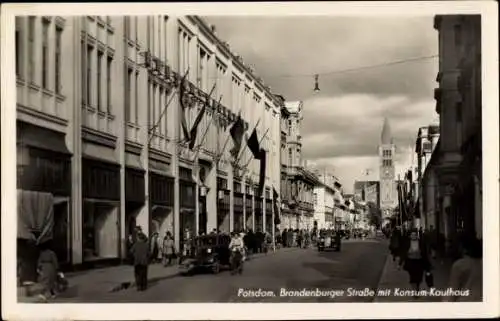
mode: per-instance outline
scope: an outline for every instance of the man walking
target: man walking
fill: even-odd
[[[134,270],[136,286],[138,291],[145,291],[147,288],[147,277],[149,258],[149,246],[146,235],[142,231],[138,231],[137,240],[132,247],[131,251],[134,261]]]

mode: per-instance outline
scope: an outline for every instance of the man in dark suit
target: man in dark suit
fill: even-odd
[[[137,240],[132,247],[131,251],[134,261],[134,270],[136,286],[138,291],[144,291],[147,289],[147,285],[148,277],[147,277],[149,258],[149,246],[148,242],[147,237],[142,231],[138,231]]]

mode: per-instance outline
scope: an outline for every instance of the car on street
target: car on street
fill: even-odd
[[[231,252],[229,248],[229,244],[231,239],[229,235],[219,234],[214,235],[208,235],[196,237],[194,240],[194,246],[189,256],[183,259],[178,268],[181,270],[181,274],[186,275],[191,275],[201,270],[209,271],[215,274],[219,273],[221,268],[230,267],[230,262]]]
[[[337,252],[341,250],[341,236],[339,232],[337,231],[331,230],[327,230],[325,231],[321,231],[318,240],[317,245],[318,251],[324,251],[328,249],[332,249]]]

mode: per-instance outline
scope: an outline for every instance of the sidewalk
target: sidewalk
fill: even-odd
[[[122,265],[104,268],[65,274],[69,284],[68,289],[52,302],[65,301],[74,298],[83,297],[87,298],[117,291],[134,286],[134,269],[132,265]],[[149,265],[148,274],[148,281],[151,282],[172,278],[179,275],[179,270],[178,265],[174,265],[166,267],[159,263]],[[19,302],[32,302],[36,301],[34,297],[26,297],[18,289],[18,298]],[[298,248],[283,248],[267,254],[268,255],[273,255],[279,252],[285,252],[299,250]],[[251,256],[248,262],[265,257],[266,254],[260,253]]]
[[[378,290],[387,289],[391,289],[391,295],[387,296],[377,296],[374,301],[379,303],[400,302],[438,302],[442,301],[443,297],[421,297],[417,299],[410,296],[400,296],[394,295],[394,289],[398,288],[402,290],[411,290],[408,273],[402,269],[398,270],[396,262],[392,262],[392,256],[388,255],[378,286]],[[446,260],[436,259],[431,262],[433,267],[434,285],[435,289],[443,289],[447,287],[452,261]],[[421,286],[421,290],[429,290],[424,280]]]

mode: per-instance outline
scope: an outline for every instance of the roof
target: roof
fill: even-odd
[[[381,142],[383,145],[388,144],[392,144],[392,135],[390,126],[389,121],[387,117],[385,117],[384,120],[382,132],[381,137]]]
[[[297,113],[301,111],[302,105],[302,101],[289,101],[285,102],[285,108],[291,113]]]

